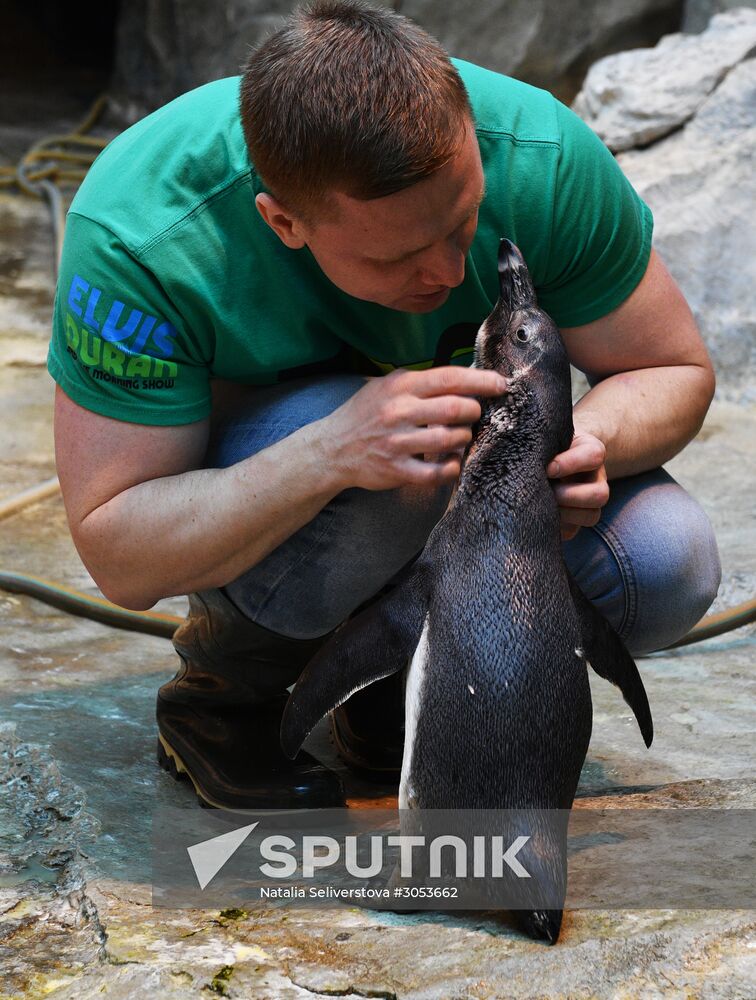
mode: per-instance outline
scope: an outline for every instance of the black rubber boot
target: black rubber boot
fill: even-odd
[[[350,769],[362,778],[384,784],[399,784],[405,737],[405,686],[407,669],[403,669],[357,692],[330,713],[330,726],[332,740],[339,756]],[[389,582],[380,591],[363,602],[349,617],[354,618],[395,588],[395,582]],[[416,555],[400,573],[404,574],[416,560]]]
[[[298,640],[280,636],[248,620],[219,589],[189,595],[190,613],[172,638],[182,663],[175,677],[159,689],[156,708],[159,763],[177,778],[188,777],[203,805],[222,809],[239,810],[340,807],[346,805],[339,776],[303,751],[291,762],[280,749],[279,727],[289,687],[328,636],[310,640]]]
[[[404,687],[406,670],[402,670],[359,691],[331,713],[331,735],[338,754],[350,769],[365,779],[387,784],[398,784],[400,776],[405,734],[404,713]]]

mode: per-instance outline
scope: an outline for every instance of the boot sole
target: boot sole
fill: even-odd
[[[161,768],[178,781],[187,781],[191,783],[198,800],[199,805],[203,808],[222,809],[230,811],[228,807],[215,802],[201,790],[180,756],[159,732],[157,742],[157,761]]]
[[[245,816],[252,810],[270,808],[262,804],[246,806],[233,806],[220,802],[209,795],[201,788],[179,754],[166,739],[162,733],[158,732],[157,747],[157,761],[161,768],[178,781],[186,781],[190,782],[196,795],[199,805],[204,808],[221,810],[225,812],[238,813]],[[346,808],[346,798],[329,802],[322,802],[309,808]],[[293,808],[308,808],[303,805],[282,804],[272,807],[282,811],[288,811]]]

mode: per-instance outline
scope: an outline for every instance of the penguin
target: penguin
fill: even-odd
[[[647,696],[637,667],[619,637],[571,578],[563,560],[558,505],[545,471],[553,456],[569,448],[574,433],[568,356],[556,323],[538,307],[533,283],[519,248],[502,238],[498,253],[499,299],[476,335],[473,366],[500,371],[507,379],[507,390],[499,397],[484,398],[453,498],[420,554],[393,589],[342,626],[310,662],[292,692],[282,720],[281,739],[284,752],[293,757],[319,718],[371,683],[409,666],[405,691],[405,744],[399,791],[399,810],[542,810],[563,818],[532,839],[530,860],[549,889],[545,904],[526,894],[513,915],[529,937],[557,943],[566,889],[566,826],[591,736],[592,706],[586,665],[617,686],[633,711],[647,748],[652,744],[653,726]]]

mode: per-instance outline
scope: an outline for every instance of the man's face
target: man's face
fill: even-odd
[[[332,192],[331,197],[336,209],[332,221],[327,215],[309,226],[296,224],[304,245],[308,246],[325,275],[341,290],[357,298],[409,313],[427,313],[439,307],[448,297],[451,288],[463,283],[466,256],[475,235],[479,208],[484,192],[484,178],[477,141],[473,129],[468,126],[461,149],[448,163],[429,178],[389,196],[367,201],[357,200],[339,192]]]

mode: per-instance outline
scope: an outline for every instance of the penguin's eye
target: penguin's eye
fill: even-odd
[[[518,328],[515,334],[516,339],[521,343],[526,343],[529,339],[529,335],[526,329],[522,328]]]

